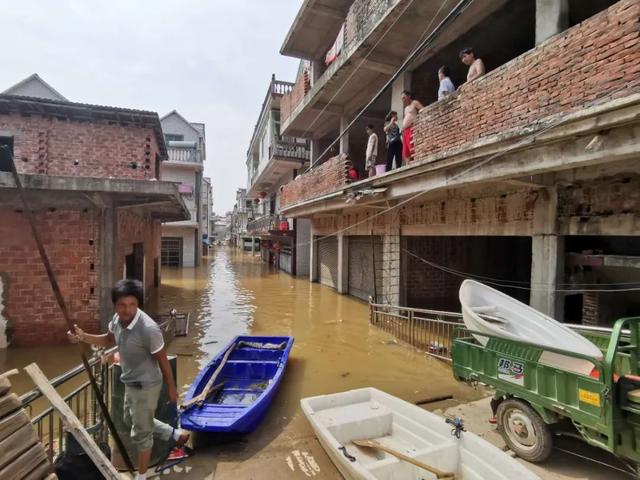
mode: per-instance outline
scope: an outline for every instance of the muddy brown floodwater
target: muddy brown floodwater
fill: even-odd
[[[161,294],[146,310],[164,312],[172,308],[191,313],[190,336],[174,339],[168,351],[178,356],[178,384],[184,393],[201,367],[237,334],[292,335],[295,341],[280,390],[264,421],[257,430],[240,441],[216,444],[199,437],[195,456],[163,478],[210,479],[337,479],[341,478],[316,440],[299,407],[299,401],[303,397],[369,386],[378,388],[411,402],[430,397],[452,394],[457,401],[477,398],[477,393],[453,380],[449,366],[409,347],[398,344],[387,334],[368,324],[368,306],[359,300],[338,294],[330,288],[292,277],[260,262],[259,258],[231,249],[217,248],[202,267],[190,269],[163,269]],[[52,349],[10,350],[0,358],[0,369],[21,367],[33,361],[37,361],[51,378],[78,363],[74,351],[66,346]],[[17,390],[24,391],[32,387],[27,379],[17,378]]]

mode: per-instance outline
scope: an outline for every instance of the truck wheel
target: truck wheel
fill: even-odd
[[[526,402],[516,399],[507,399],[500,403],[497,410],[497,416],[498,430],[507,444],[519,457],[532,462],[540,462],[546,460],[551,453],[552,445],[552,435],[549,427],[538,414]]]

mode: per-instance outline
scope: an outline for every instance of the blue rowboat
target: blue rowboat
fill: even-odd
[[[188,430],[213,433],[246,434],[255,429],[264,416],[276,393],[282,379],[292,346],[295,338],[288,336],[237,336],[200,372],[192,384],[182,405],[183,410],[180,415],[181,427]]]

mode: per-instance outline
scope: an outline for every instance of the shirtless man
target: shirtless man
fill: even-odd
[[[485,66],[483,62],[480,58],[476,58],[474,50],[471,48],[466,48],[461,51],[459,55],[461,60],[465,65],[469,66],[467,77],[467,82],[470,82],[476,79],[485,74]]]
[[[414,99],[412,93],[409,91],[404,91],[401,97],[404,107],[405,105],[403,122],[402,143],[402,156],[405,163],[413,159],[414,152],[413,137],[413,125],[420,109],[425,108],[419,101]]]

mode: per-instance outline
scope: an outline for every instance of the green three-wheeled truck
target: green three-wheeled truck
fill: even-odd
[[[453,369],[455,377],[461,380],[486,384],[496,388],[492,404],[498,423],[498,428],[508,446],[519,456],[530,461],[542,461],[549,456],[552,446],[552,425],[569,421],[585,441],[637,465],[640,461],[640,317],[618,319],[612,329],[585,328],[576,330],[597,345],[604,353],[603,359],[595,359],[571,352],[552,349],[529,343],[505,339],[461,329],[452,346]],[[545,364],[540,357],[545,351],[591,362],[595,368],[589,373],[578,373]],[[481,344],[477,339],[483,337]]]

